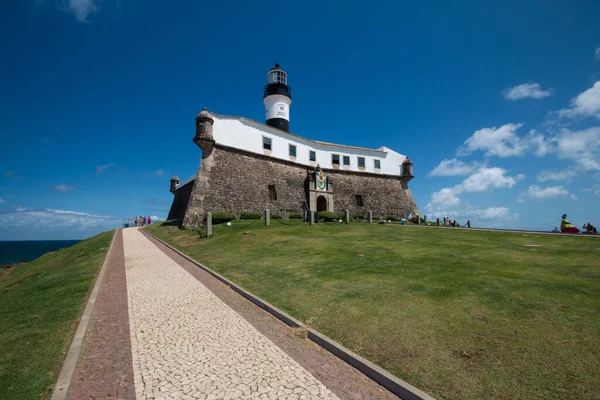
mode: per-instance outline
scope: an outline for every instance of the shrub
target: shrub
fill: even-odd
[[[231,213],[223,211],[219,211],[221,212],[216,212],[212,213],[212,220],[213,224],[219,224],[231,221],[235,219],[235,216]]]
[[[240,220],[254,220],[261,219],[261,213],[257,212],[243,212],[240,217]]]
[[[198,234],[200,238],[205,238],[206,236],[206,226],[204,225],[199,225],[195,230],[197,234]]]
[[[351,219],[354,220],[361,220],[365,219],[365,216],[361,214],[351,214]]]
[[[302,219],[302,215],[297,213],[291,213],[293,214],[289,214],[288,218],[291,219]]]
[[[317,215],[319,215],[319,219],[320,219],[326,222],[336,222],[340,220],[341,218],[343,221],[345,213],[343,212],[336,212],[322,211]]]
[[[396,221],[400,220],[396,217],[391,215],[386,216],[384,219],[386,220]]]
[[[282,216],[277,214],[271,214],[270,217],[272,220],[281,220],[282,218]]]

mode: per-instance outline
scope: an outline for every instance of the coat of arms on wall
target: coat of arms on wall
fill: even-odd
[[[323,191],[327,189],[327,174],[323,172],[319,166],[317,166],[317,170],[315,171],[315,175],[316,189],[319,190],[323,190]]]

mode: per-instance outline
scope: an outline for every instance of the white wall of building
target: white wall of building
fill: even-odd
[[[333,169],[332,154],[340,154],[340,164],[338,169],[345,170],[393,175],[400,175],[401,165],[404,160],[405,156],[385,147],[375,150],[355,148],[339,145],[322,143],[306,139],[259,123],[255,121],[239,117],[227,117],[213,114],[214,121],[213,130],[213,137],[217,143],[259,154],[267,154],[271,157],[290,161],[309,166],[314,166],[318,164],[323,168]],[[272,150],[266,153],[263,148],[263,137],[271,138]],[[289,144],[296,145],[296,158],[289,157]],[[365,168],[358,168],[358,157],[365,157]],[[316,152],[316,162],[311,162],[308,155],[311,150]],[[350,156],[350,166],[343,166],[343,156]],[[375,169],[374,159],[380,160],[380,169]]]

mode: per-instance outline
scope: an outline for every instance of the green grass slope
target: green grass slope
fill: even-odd
[[[75,331],[78,318],[83,310],[89,292],[110,245],[113,236],[112,232],[106,232],[77,244],[73,247],[46,254],[38,259],[15,268],[0,277],[0,399],[30,399],[49,398]]]
[[[249,221],[234,221],[233,227],[216,226],[214,238],[200,240],[196,233],[158,224],[148,227],[150,231],[192,257],[391,372],[440,399],[596,399],[600,392],[600,241],[594,238],[367,224],[327,224],[288,226],[274,222],[268,230],[260,222],[248,226]]]

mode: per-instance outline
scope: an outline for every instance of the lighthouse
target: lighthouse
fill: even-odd
[[[291,95],[292,88],[287,83],[287,73],[276,63],[274,67],[268,72],[268,82],[264,89],[264,101],[266,112],[266,124],[273,127],[289,132],[289,109],[292,102]]]

